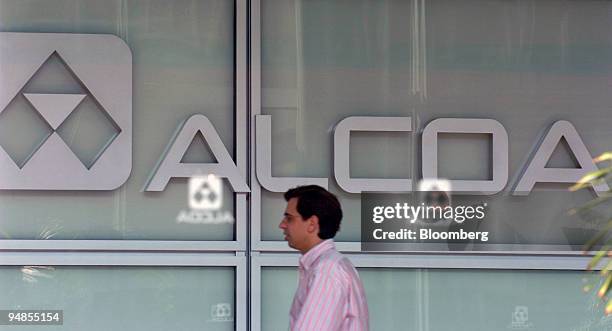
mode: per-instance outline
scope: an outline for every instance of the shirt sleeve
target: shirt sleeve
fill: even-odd
[[[315,330],[320,331],[339,330],[344,319],[344,310],[346,302],[347,294],[341,282],[327,272],[320,272],[315,274],[309,281],[309,286],[302,308],[292,331],[308,331]]]

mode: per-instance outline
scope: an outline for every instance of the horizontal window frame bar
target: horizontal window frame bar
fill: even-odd
[[[208,253],[159,253],[89,252],[3,252],[0,256],[0,266],[21,266],[30,265],[53,266],[150,266],[169,267],[173,266],[194,267],[208,267],[221,266],[240,267],[244,268],[246,265],[244,254],[240,253],[218,253],[214,254]]]
[[[244,251],[244,243],[237,241],[196,241],[156,240],[0,240],[0,251],[108,251],[152,251],[165,252],[188,251],[207,252],[230,251]]]
[[[570,257],[579,256],[592,256],[596,253],[581,251],[582,246],[572,246],[575,250],[569,251],[567,245],[536,245],[514,244],[484,244],[477,246],[470,250],[452,251],[440,249],[449,245],[433,243],[428,244],[417,243],[413,244],[416,250],[406,251],[383,251],[379,252],[371,251],[361,251],[361,242],[348,242],[336,241],[336,247],[340,252],[359,254],[387,254],[404,255],[427,254],[450,255],[511,255],[519,257],[524,256],[542,255],[549,256],[566,256]],[[258,241],[254,246],[253,250],[261,252],[286,252],[288,253],[296,251],[289,247],[285,241]]]
[[[488,269],[511,270],[585,270],[588,263],[592,258],[588,256],[570,256],[544,255],[524,256],[493,254],[480,255],[470,254],[411,254],[407,255],[387,254],[354,254],[345,254],[353,263],[356,267],[371,268],[403,268],[426,269]],[[281,254],[277,253],[261,253],[253,255],[252,263],[254,267],[281,266],[297,267],[300,255],[296,253]]]

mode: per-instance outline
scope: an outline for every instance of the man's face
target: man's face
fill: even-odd
[[[302,252],[308,249],[310,236],[313,235],[315,228],[311,219],[304,220],[297,210],[297,206],[298,198],[291,198],[287,204],[283,220],[279,223],[279,228],[282,229],[289,246]]]

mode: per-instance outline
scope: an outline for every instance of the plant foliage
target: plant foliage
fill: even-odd
[[[609,217],[605,222],[601,230],[588,242],[584,245],[583,252],[586,254],[594,254],[587,266],[587,270],[596,270],[601,268],[599,272],[602,279],[602,283],[597,290],[598,297],[605,301],[605,315],[612,314],[612,299],[608,295],[612,288],[612,242],[610,235],[612,228],[612,217]],[[608,181],[612,175],[612,152],[606,152],[593,160],[597,163],[607,163],[607,165],[586,175],[570,188],[571,192],[587,188]],[[577,214],[588,211],[604,204],[612,201],[612,190],[611,190],[577,208],[571,209],[569,214]],[[588,292],[592,288],[588,286],[584,289]]]

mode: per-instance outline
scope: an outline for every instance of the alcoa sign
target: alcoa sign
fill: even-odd
[[[120,38],[110,35],[35,33],[11,33],[1,32],[0,40],[0,116],[16,97],[23,97],[43,117],[53,131],[23,164],[16,164],[4,149],[0,147],[0,190],[114,190],[127,181],[132,167],[132,57],[130,49]],[[199,176],[203,174],[211,174],[227,179],[236,193],[249,193],[249,187],[208,118],[199,114],[189,118],[181,125],[144,187],[144,191],[163,191],[171,178]],[[597,169],[586,147],[573,125],[566,121],[556,121],[548,130],[532,158],[522,171],[513,190],[514,195],[528,195],[537,182],[560,183],[573,183],[587,173]],[[508,182],[508,135],[502,124],[492,119],[439,118],[426,125],[422,134],[422,172],[424,178],[437,178],[437,133],[484,133],[492,136],[492,180],[451,180],[453,191],[468,194],[494,194],[504,189]],[[413,132],[411,117],[348,117],[337,123],[334,132],[334,177],[341,188],[349,193],[370,192],[409,192],[413,190],[412,179],[383,179],[351,178],[349,169],[350,131],[392,131]],[[82,164],[56,132],[84,98],[91,98],[98,104],[117,130],[115,136],[100,150],[93,164]],[[271,116],[255,115],[256,177],[263,188],[275,192],[282,192],[297,185],[316,184],[327,187],[329,178],[272,177],[271,172]],[[79,94],[62,94],[28,90],[29,83],[52,56],[59,58],[69,73],[77,79],[84,91]],[[180,163],[197,132],[202,134],[218,162],[203,164]],[[580,167],[575,169],[545,167],[561,138],[565,138]],[[603,183],[594,188],[598,194],[608,190],[607,184]]]
[[[249,188],[209,120],[203,115],[194,115],[183,124],[145,187],[145,191],[163,191],[172,177],[190,177],[205,173],[227,178],[235,192],[242,193],[249,192]],[[567,121],[557,121],[551,125],[543,140],[536,147],[536,152],[523,170],[513,190],[513,195],[528,195],[537,182],[556,183],[573,183],[589,172],[597,169],[588,150],[573,125]],[[424,178],[437,178],[437,141],[438,133],[481,133],[490,134],[492,138],[492,180],[451,180],[453,191],[465,194],[486,195],[494,194],[504,189],[508,182],[508,135],[502,124],[491,119],[439,118],[426,125],[422,134],[422,170]],[[348,117],[339,122],[334,129],[334,176],[339,186],[344,190],[351,193],[370,192],[409,192],[413,190],[412,179],[383,179],[351,178],[349,174],[350,131],[398,131],[409,132],[413,131],[411,117]],[[316,184],[324,187],[328,187],[328,178],[271,177],[271,115],[255,115],[256,133],[256,174],[260,185],[271,192],[282,192],[297,185]],[[197,132],[201,132],[218,162],[209,164],[185,164],[180,161]],[[576,169],[546,167],[547,162],[563,137],[581,167]],[[607,184],[603,183],[594,188],[598,195],[608,190]]]

